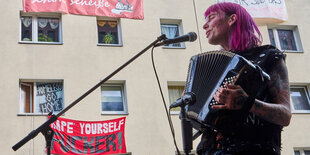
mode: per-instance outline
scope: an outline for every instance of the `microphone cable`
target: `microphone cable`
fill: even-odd
[[[154,56],[153,51],[155,47],[154,45],[151,50],[151,57],[153,69],[155,74],[158,85],[160,92],[163,102],[165,110],[169,124],[170,128],[172,134],[175,147],[178,154],[179,155],[181,155],[178,147],[176,141],[175,137],[175,133],[172,121],[171,119],[170,110],[170,108],[168,112],[166,101],[165,103],[165,100],[161,87],[158,75],[156,69],[154,61]]]

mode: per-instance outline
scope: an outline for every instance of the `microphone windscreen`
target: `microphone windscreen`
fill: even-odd
[[[197,34],[194,32],[190,32],[188,33],[189,37],[189,41],[192,42],[196,40],[197,38]]]

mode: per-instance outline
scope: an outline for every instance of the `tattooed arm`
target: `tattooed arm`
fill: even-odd
[[[281,59],[273,68],[272,72],[270,74],[270,80],[268,83],[269,92],[272,98],[272,102],[276,103],[275,104],[265,103],[267,102],[260,101],[256,99],[255,102],[250,110],[250,112],[251,112],[265,120],[269,121],[269,122],[283,126],[288,126],[290,122],[291,116],[290,101],[290,97],[288,75],[286,66],[283,59]]]
[[[265,102],[255,99],[255,102],[251,108],[250,112],[256,115],[265,120],[278,125],[285,126],[289,125],[291,117],[289,85],[287,69],[283,59],[280,59],[277,63],[273,68],[270,74],[270,80],[268,83],[269,94],[271,95],[273,103],[269,103]],[[244,90],[238,85],[230,85],[226,84],[226,88],[219,88],[215,95],[213,96],[216,101],[224,105],[215,105],[211,108],[219,109],[223,109],[236,110],[241,109],[246,102],[248,96]]]

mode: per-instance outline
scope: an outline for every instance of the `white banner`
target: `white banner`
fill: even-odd
[[[224,2],[229,2],[236,3],[240,5],[246,9],[254,19],[257,18],[269,18],[278,19],[284,21],[286,21],[288,18],[287,11],[285,3],[285,0],[216,0],[217,3]]]

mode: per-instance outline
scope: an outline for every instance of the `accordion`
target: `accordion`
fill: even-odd
[[[192,56],[190,61],[186,84],[185,93],[193,93],[196,97],[196,103],[186,105],[185,110],[186,110],[187,118],[191,121],[194,128],[201,131],[208,127],[214,130],[221,130],[229,127],[238,121],[240,114],[240,110],[222,110],[212,109],[211,106],[217,104],[222,104],[216,102],[213,97],[219,87],[225,87],[225,83],[240,85],[247,94],[255,97],[263,82],[269,80],[269,75],[264,72],[260,67],[253,64],[243,57],[231,52],[225,51],[212,51]]]

